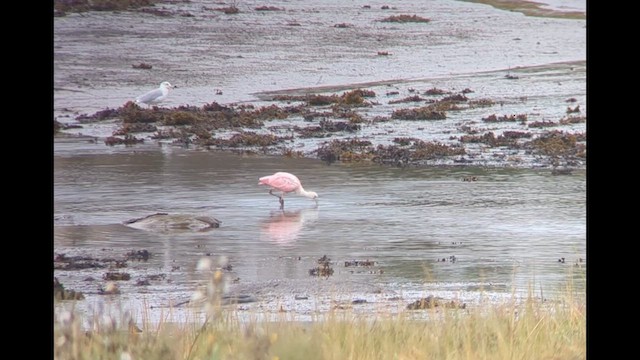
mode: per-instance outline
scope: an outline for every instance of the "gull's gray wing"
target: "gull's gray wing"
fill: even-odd
[[[163,94],[162,90],[160,89],[157,89],[150,91],[147,93],[140,96],[136,99],[137,102],[146,103],[154,100],[162,96]]]

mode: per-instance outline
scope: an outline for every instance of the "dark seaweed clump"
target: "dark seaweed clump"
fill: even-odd
[[[393,110],[391,117],[392,119],[409,120],[442,120],[446,119],[446,113],[443,111],[439,111],[435,109],[432,105],[428,105],[423,107],[410,109],[403,109]]]
[[[131,66],[135,69],[146,69],[144,70],[152,69],[152,65],[145,63],[139,63],[138,65],[134,64]]]
[[[257,6],[259,7],[255,7],[254,10],[259,11],[283,11],[286,9],[273,6]]]
[[[460,137],[459,141],[463,143],[482,143],[488,145],[492,147],[505,146],[513,148],[517,148],[517,139],[524,138],[530,138],[532,133],[528,133],[513,131],[506,131],[501,135],[496,137],[493,132],[488,132],[484,134],[480,135],[464,135]]]
[[[426,90],[424,94],[427,95],[433,96],[436,95],[442,95],[448,92],[445,91],[434,87],[435,88],[433,88]]]
[[[345,131],[348,132],[353,132],[361,129],[359,124],[341,121],[321,120],[318,126],[314,126],[303,128],[296,128],[296,130],[300,135],[301,138],[312,138],[310,137],[320,138],[328,136],[332,133]]]
[[[586,141],[586,136],[583,134],[571,134],[556,130],[541,135],[535,139],[527,143],[526,146],[533,149],[534,153],[553,157],[572,158],[570,157],[586,158],[586,145],[580,142]]]
[[[430,19],[422,17],[415,15],[395,15],[387,17],[379,21],[384,22],[388,22],[405,23],[410,22],[427,23],[431,21]]]
[[[122,127],[114,132],[113,136],[106,139],[105,143],[110,146],[123,144],[133,145],[144,141],[130,134],[138,132],[156,132],[151,138],[156,139],[175,139],[175,143],[186,145],[193,143],[204,146],[234,147],[247,146],[270,146],[292,138],[290,137],[278,137],[270,134],[264,135],[243,131],[248,128],[260,128],[264,126],[264,121],[275,119],[284,119],[293,114],[298,114],[302,113],[303,105],[280,107],[274,104],[257,108],[252,105],[224,106],[214,102],[205,105],[199,108],[192,106],[181,106],[172,109],[158,108],[143,108],[130,101],[117,109],[107,109],[91,115],[82,115],[76,119],[80,121],[90,122],[117,118],[121,118],[123,122]],[[220,129],[242,129],[241,133],[233,136],[229,139],[212,139],[214,132]],[[357,121],[359,116],[355,113],[341,112],[341,115]],[[155,124],[163,126],[173,126],[176,128],[159,130]]]
[[[389,101],[389,104],[394,104],[412,102],[421,102],[426,100],[418,95],[414,95],[402,99],[394,100]]]
[[[460,146],[451,146],[437,142],[426,142],[422,140],[410,138],[412,143],[408,147],[392,145],[385,146],[383,145],[378,145],[373,153],[372,161],[377,163],[394,165],[398,166],[402,166],[417,162],[436,159],[451,156],[463,155],[467,153],[464,148]]]
[[[330,263],[330,258],[328,258],[325,254],[324,256],[317,260],[318,265],[320,266],[313,268],[309,270],[309,274],[312,276],[320,276],[327,277],[332,276],[334,272],[333,268],[331,268]]]
[[[536,121],[532,122],[527,125],[530,128],[538,128],[551,127],[558,126],[558,123],[552,121],[548,121],[544,120],[542,121]]]
[[[337,161],[353,161],[357,162],[372,159],[372,143],[367,140],[361,140],[357,138],[351,138],[353,139],[339,140],[334,140],[319,147],[316,151],[318,158],[329,163]]]
[[[339,160],[342,161],[371,161],[382,164],[403,165],[419,161],[436,159],[449,156],[463,155],[467,153],[464,148],[460,146],[451,146],[435,142],[426,142],[420,139],[414,138],[395,138],[394,142],[401,145],[379,145],[375,148],[369,140],[362,140],[357,139],[338,140],[334,140],[319,147],[316,152],[320,159],[329,163]]]
[[[226,14],[236,14],[240,13],[240,10],[235,5],[231,5],[231,6],[222,7],[218,8],[207,8],[205,9],[210,10],[222,12]]]
[[[133,260],[146,261],[151,257],[151,253],[148,250],[145,249],[141,250],[133,250],[125,254],[125,258],[128,260]]]
[[[376,96],[375,92],[370,90],[356,89],[351,91],[346,92],[341,95],[334,94],[330,95],[312,94],[295,96],[297,95],[282,95],[274,96],[272,100],[277,101],[303,101],[312,106],[338,105],[355,107],[362,106],[369,106],[370,104],[365,101],[365,98],[370,98]]]
[[[287,140],[291,140],[293,138],[289,136],[283,137],[270,134],[260,134],[253,132],[243,131],[232,135],[229,139],[223,139],[217,138],[199,142],[199,145],[214,146],[222,148],[254,147],[266,147],[279,144]]]
[[[493,114],[482,119],[482,121],[487,122],[514,122],[519,121],[523,123],[527,121],[527,116],[526,114],[522,114],[514,115],[516,114],[509,115],[497,116]]]
[[[67,12],[105,11],[119,11],[135,9],[145,6],[149,6],[159,2],[158,0],[54,0],[54,7],[55,15],[60,16],[66,15]]]
[[[108,272],[103,275],[103,279],[110,281],[126,281],[130,280],[131,276],[127,273],[115,272]]]

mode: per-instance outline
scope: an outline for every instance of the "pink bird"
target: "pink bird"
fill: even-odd
[[[301,184],[300,180],[293,174],[285,172],[276,172],[275,174],[259,178],[259,185],[267,185],[271,187],[268,194],[278,197],[280,202],[280,208],[284,210],[284,194],[292,192],[313,199],[317,202],[318,194],[312,191],[305,191]],[[273,193],[275,189],[283,194],[279,195]]]

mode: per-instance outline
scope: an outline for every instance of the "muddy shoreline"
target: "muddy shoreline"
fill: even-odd
[[[577,31],[584,20],[543,18],[546,31],[538,31],[540,18],[524,18],[494,9],[455,1],[440,1],[427,8],[406,1],[387,8],[328,3],[322,7],[274,3],[279,11],[261,11],[260,3],[243,3],[238,13],[230,14],[194,1],[162,3],[152,7],[164,15],[145,13],[139,22],[133,12],[85,12],[56,18],[54,56],[54,126],[57,136],[89,136],[102,146],[134,146],[142,142],[223,151],[314,158],[326,161],[366,161],[395,166],[468,166],[561,169],[584,169],[586,161],[586,60],[565,60],[582,55],[578,49],[584,35]],[[133,108],[127,103],[160,80],[169,79],[179,87],[155,110]],[[503,24],[531,30],[496,39],[479,21],[488,17]],[[436,63],[432,48],[450,60]],[[490,56],[492,48],[503,48],[506,56]],[[336,11],[345,12],[344,20],[328,16]],[[339,99],[360,92],[371,94],[344,100]],[[384,22],[405,16],[410,22]],[[415,14],[429,22],[411,22]],[[513,52],[521,65],[509,60]],[[471,61],[477,55],[484,64]],[[564,40],[563,28],[571,29]]]
[[[247,103],[222,105],[215,102],[198,107],[190,106],[145,108],[129,102],[117,109],[105,109],[89,115],[78,116],[74,125],[66,125],[54,119],[54,128],[58,130],[77,131],[101,122],[110,122],[114,128],[111,135],[100,140],[108,146],[133,146],[145,142],[161,142],[168,146],[190,147],[215,151],[232,151],[247,154],[264,154],[277,156],[317,158],[328,163],[337,161],[368,162],[397,166],[490,166],[552,169],[556,174],[569,174],[571,169],[584,169],[586,162],[586,117],[583,104],[574,97],[563,99],[564,116],[554,119],[536,117],[527,112],[517,113],[501,111],[505,106],[504,99],[479,97],[468,87],[458,91],[438,88],[422,89],[414,87],[419,81],[405,81],[402,85],[408,87],[404,98],[399,91],[379,92],[390,84],[383,81],[359,85],[355,90],[338,91],[354,85],[264,92],[257,96],[262,100],[259,104]],[[560,71],[585,71],[586,63],[577,62],[538,68],[514,69],[507,78],[492,81],[518,81],[521,73]],[[411,132],[440,124],[444,122],[426,139],[420,136],[411,136]],[[406,136],[394,128],[397,123],[407,124]],[[480,110],[487,115],[470,118],[466,113]],[[461,121],[446,121],[453,116]],[[394,130],[384,129],[390,123]]]

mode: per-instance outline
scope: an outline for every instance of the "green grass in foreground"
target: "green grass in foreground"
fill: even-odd
[[[79,320],[54,325],[54,359],[322,359],[586,359],[586,308],[584,300],[571,297],[544,304],[532,297],[523,302],[497,305],[487,305],[464,310],[436,308],[430,311],[430,320],[413,320],[403,314],[391,319],[359,316],[342,312],[331,313],[324,320],[304,323],[283,319],[269,322],[249,321],[239,322],[233,312],[216,312],[219,320],[208,322],[205,327],[197,324],[171,325],[144,325],[142,333],[106,327],[88,332],[81,330]]]

